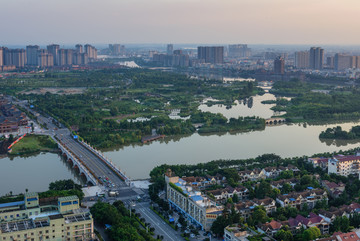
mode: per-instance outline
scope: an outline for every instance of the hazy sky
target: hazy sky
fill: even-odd
[[[12,44],[85,43],[212,43],[283,44],[360,44],[360,0],[355,0],[0,0],[0,45]]]

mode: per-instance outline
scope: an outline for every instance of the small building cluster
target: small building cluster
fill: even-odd
[[[328,174],[332,174],[332,173],[343,176],[354,175],[355,175],[359,176],[360,172],[360,154],[356,153],[355,155],[340,155],[334,156],[330,158],[323,158],[319,157],[315,158],[308,158],[308,162],[312,164],[315,167],[319,167],[323,169],[324,170],[328,169]]]
[[[17,132],[19,130],[19,126],[26,126],[28,123],[28,119],[25,114],[19,110],[12,104],[6,99],[2,96],[0,96],[0,134],[5,133]]]

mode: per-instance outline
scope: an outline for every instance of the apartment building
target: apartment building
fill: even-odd
[[[57,198],[53,198],[39,199],[38,193],[26,193],[23,201],[0,204],[0,240],[4,241],[9,240],[25,241],[56,240],[92,240],[94,237],[93,220],[89,210],[80,208],[79,204],[79,200],[77,196],[72,196]]]
[[[177,210],[182,213],[185,217],[195,225],[203,230],[210,230],[212,224],[218,216],[222,215],[223,206],[217,206],[215,201],[209,199],[206,195],[202,195],[202,193],[191,186],[187,185],[186,186],[186,182],[177,176],[174,176],[170,169],[165,173],[165,181],[167,186],[166,190],[167,200],[169,201],[170,207]]]
[[[328,174],[334,173],[338,175],[347,176],[353,174],[358,175],[360,170],[360,155],[351,155],[349,156],[339,156],[328,159]]]

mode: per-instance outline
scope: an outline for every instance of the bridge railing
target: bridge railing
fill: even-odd
[[[59,145],[60,149],[68,155],[79,167],[85,174],[88,179],[95,185],[99,184],[98,183],[96,179],[82,163],[75,157],[74,156],[64,145],[53,136],[51,136],[54,141]]]
[[[118,174],[129,186],[131,182],[130,178],[129,178],[117,167],[109,160],[99,151],[94,148],[85,142],[81,141],[79,141],[80,143],[92,152],[102,160],[106,164],[117,174]]]

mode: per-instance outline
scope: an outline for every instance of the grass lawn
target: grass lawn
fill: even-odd
[[[41,151],[49,151],[54,149],[58,147],[57,146],[56,142],[49,137],[44,135],[27,135],[12,147],[12,149],[11,154],[16,155],[20,154],[31,153]]]

